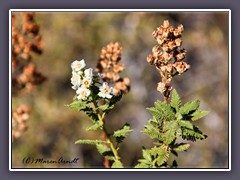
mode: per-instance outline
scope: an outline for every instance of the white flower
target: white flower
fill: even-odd
[[[102,86],[101,85],[99,89],[100,91],[98,95],[101,97],[110,99],[111,98],[112,98],[111,92],[112,94],[112,88],[108,86],[108,83],[104,82]]]
[[[92,68],[88,68],[87,70],[86,68],[84,72],[85,76],[86,77],[92,78],[93,76],[93,69]]]
[[[72,85],[72,89],[77,90],[79,86],[74,85],[73,87]]]
[[[82,60],[78,61],[79,60],[75,60],[71,65],[71,68],[75,71],[79,71],[85,67],[86,65],[85,61],[84,60],[83,58]]]
[[[84,71],[77,71],[79,72],[72,71],[72,74],[76,73],[77,74],[81,76],[82,76],[83,72]]]
[[[82,81],[82,87],[84,87],[89,88],[92,83],[92,78],[87,77],[86,79],[85,77]]]
[[[76,74],[78,73],[73,72],[72,74],[71,81],[72,85],[75,86],[80,86],[81,84],[81,79],[80,75]]]
[[[86,100],[91,93],[91,91],[85,87],[81,87],[75,92],[78,94],[77,99],[80,100]]]

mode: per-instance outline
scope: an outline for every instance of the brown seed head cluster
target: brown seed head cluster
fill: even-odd
[[[13,142],[21,136],[23,132],[27,130],[28,126],[27,124],[29,117],[30,108],[28,106],[24,105],[20,105],[20,106],[13,110],[12,113],[12,142]]]
[[[163,94],[166,100],[169,96],[172,89],[170,85],[172,78],[177,75],[180,75],[185,72],[190,68],[190,65],[183,61],[186,56],[187,51],[183,48],[180,48],[182,44],[182,41],[181,36],[184,29],[183,30],[183,25],[180,25],[176,28],[170,26],[169,21],[165,20],[162,25],[155,30],[152,34],[157,41],[158,45],[155,45],[152,49],[152,54],[148,55],[147,60],[150,64],[156,66],[160,73],[162,78],[162,82],[159,82],[158,85],[157,90]]]
[[[129,91],[130,87],[130,81],[128,77],[121,78],[119,74],[124,70],[124,64],[119,64],[120,59],[121,61],[121,56],[122,48],[117,41],[114,43],[110,43],[105,47],[103,47],[101,51],[99,60],[96,69],[96,71],[100,73],[104,81],[108,82],[108,83],[113,85],[113,93],[114,95],[118,95],[122,93],[126,93]]]
[[[35,14],[31,12],[26,12],[16,15],[12,14],[12,79],[13,93],[15,94],[28,93],[32,91],[36,85],[40,84],[46,79],[36,68],[36,67],[32,61],[32,53],[41,54],[43,50],[43,46],[40,33],[39,35],[39,25],[37,25],[34,19]]]

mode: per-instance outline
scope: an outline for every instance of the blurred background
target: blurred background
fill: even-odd
[[[74,112],[63,105],[70,104],[75,93],[70,84],[71,72],[70,64],[75,60],[85,59],[88,67],[95,68],[97,63],[101,48],[111,42],[118,41],[123,48],[121,62],[125,64],[125,71],[121,74],[130,78],[132,91],[123,97],[116,107],[107,117],[107,127],[113,131],[127,122],[135,130],[125,140],[120,149],[120,155],[125,166],[131,167],[137,164],[136,160],[142,157],[141,146],[151,147],[152,143],[148,137],[140,132],[151,117],[145,107],[151,107],[156,100],[162,100],[162,96],[156,89],[161,78],[154,66],[149,65],[146,59],[152,48],[157,43],[151,34],[166,19],[175,27],[182,23],[184,28],[182,39],[184,48],[188,51],[186,60],[191,66],[190,70],[180,76],[173,78],[172,86],[177,90],[184,102],[197,99],[201,101],[200,109],[211,111],[208,115],[195,124],[208,136],[207,140],[192,143],[188,151],[180,153],[177,161],[180,168],[228,168],[228,145],[229,141],[228,96],[228,41],[228,12],[222,12],[129,12],[36,12],[36,20],[43,38],[44,50],[43,55],[33,55],[33,60],[41,73],[47,77],[46,81],[30,94],[12,98],[13,109],[18,104],[26,104],[31,107],[31,111],[28,124],[28,130],[12,144],[12,167],[35,167],[44,168],[59,167],[82,168],[103,168],[103,159],[94,146],[88,145],[75,145],[74,142],[79,139],[95,139],[99,137],[99,133],[93,132],[86,132],[85,128],[92,124],[83,112]],[[79,158],[78,163],[65,166],[54,164],[43,164],[27,165],[22,163],[22,158],[29,157],[57,160],[61,157],[68,160]]]

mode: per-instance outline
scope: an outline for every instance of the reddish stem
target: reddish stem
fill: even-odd
[[[104,164],[105,168],[110,168],[110,166],[108,158],[104,157]],[[105,141],[107,140],[105,132],[103,130],[102,136],[102,140]],[[107,147],[107,144],[104,145]]]

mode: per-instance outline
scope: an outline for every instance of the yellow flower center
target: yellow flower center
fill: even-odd
[[[89,86],[89,81],[85,80],[87,81],[84,81],[84,85],[87,86]]]

